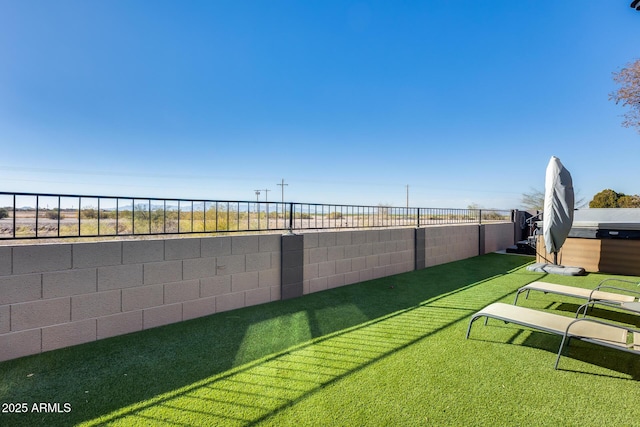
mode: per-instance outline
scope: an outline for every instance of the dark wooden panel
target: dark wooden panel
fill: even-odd
[[[640,276],[640,240],[568,238],[558,255],[558,263],[567,266],[583,267],[587,272],[602,272],[616,274]],[[553,263],[553,254],[546,254],[543,238],[539,236],[537,248],[537,262],[548,263]]]
[[[630,275],[640,275],[640,241],[636,240],[627,240],[603,239],[601,248],[600,257],[599,271],[610,273]]]

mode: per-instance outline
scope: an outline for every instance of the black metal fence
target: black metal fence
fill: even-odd
[[[79,195],[70,195],[0,192],[0,239],[25,239],[180,234],[250,232],[288,230],[292,231],[329,229],[392,227],[415,227],[444,224],[465,224],[512,221],[512,210],[424,208],[278,202],[165,199]]]

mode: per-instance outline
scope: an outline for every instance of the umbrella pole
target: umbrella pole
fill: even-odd
[[[558,264],[557,259],[557,257],[558,253],[556,252],[554,252],[554,265],[557,265]]]

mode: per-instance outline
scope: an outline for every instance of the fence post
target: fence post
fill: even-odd
[[[37,195],[36,198],[35,220],[35,236],[37,239],[38,235],[38,226],[39,208],[39,195]]]
[[[304,287],[303,283],[304,277],[304,235],[285,234],[281,236],[281,292],[280,299],[284,300],[304,295]]]
[[[513,240],[514,244],[518,241],[520,240],[517,231],[518,222],[519,214],[517,209],[513,209],[512,211],[511,209],[511,220],[513,224],[514,232]]]
[[[293,209],[294,211],[293,205],[295,204],[291,203],[290,202],[289,211],[289,233],[292,233],[293,225]]]
[[[12,216],[13,216],[12,220],[13,228],[13,238],[17,237],[16,236],[16,194],[13,194],[13,211]]]
[[[479,223],[481,226],[482,222],[482,209],[480,209],[478,210],[479,214]]]
[[[417,226],[419,229],[420,225],[420,208],[417,208]]]
[[[426,268],[426,228],[415,228],[414,231],[414,270],[418,270]]]

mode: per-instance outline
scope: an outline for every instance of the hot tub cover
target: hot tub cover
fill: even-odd
[[[636,208],[594,208],[592,209],[580,209],[575,211],[573,225],[574,228],[589,228],[600,229],[623,230],[640,230],[640,209]]]

